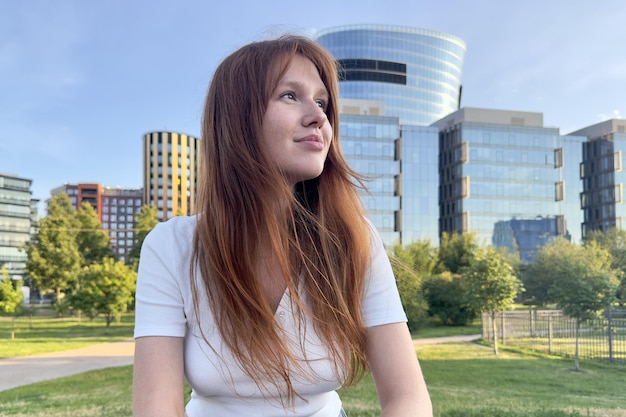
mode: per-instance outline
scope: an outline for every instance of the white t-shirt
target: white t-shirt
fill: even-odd
[[[243,371],[221,339],[206,298],[199,311],[202,332],[210,342],[210,346],[203,340],[194,311],[190,280],[190,265],[193,238],[196,222],[196,217],[176,217],[166,222],[158,224],[143,242],[137,282],[135,338],[146,336],[184,337],[184,360],[185,376],[192,389],[191,399],[185,408],[189,417],[219,416],[224,417],[260,416],[275,417],[293,416],[304,417],[332,417],[340,415],[341,402],[335,390],[341,387],[343,380],[335,375],[325,347],[314,330],[312,323],[304,316],[306,336],[302,336],[296,311],[292,307],[288,290],[283,296],[274,316],[284,330],[295,357],[301,359],[309,375],[292,381],[298,396],[294,409],[285,409],[277,398],[278,393],[262,391]],[[406,321],[389,260],[378,235],[372,228],[372,264],[367,277],[363,299],[363,315],[366,327]]]

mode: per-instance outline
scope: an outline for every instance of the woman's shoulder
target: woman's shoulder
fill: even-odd
[[[197,222],[196,216],[177,216],[159,223],[147,234],[146,239],[147,241],[160,242],[168,241],[173,242],[192,242]]]

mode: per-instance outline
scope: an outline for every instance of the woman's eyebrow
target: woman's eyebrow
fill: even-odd
[[[289,79],[285,80],[284,79],[278,82],[277,88],[282,88],[301,89],[306,86],[304,83],[298,80],[293,80]],[[324,86],[319,89],[316,95],[320,95],[324,97],[328,97],[329,95],[327,90],[325,86]]]

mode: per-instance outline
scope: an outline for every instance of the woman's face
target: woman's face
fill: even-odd
[[[332,139],[333,131],[325,113],[329,97],[328,92],[312,62],[306,58],[296,54],[271,95],[263,118],[261,144],[269,156],[277,165],[291,184],[318,177],[322,172]]]

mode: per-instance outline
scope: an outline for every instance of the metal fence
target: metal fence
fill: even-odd
[[[555,310],[528,310],[526,311],[509,311],[496,313],[496,332],[499,343],[506,345],[548,353],[553,355],[566,356],[575,356],[576,320],[563,315],[561,311]],[[579,358],[600,361],[617,364],[626,364],[626,311],[607,311],[603,318],[586,321],[581,324],[579,335]],[[494,338],[491,314],[484,313],[482,317],[482,339],[493,342]]]

